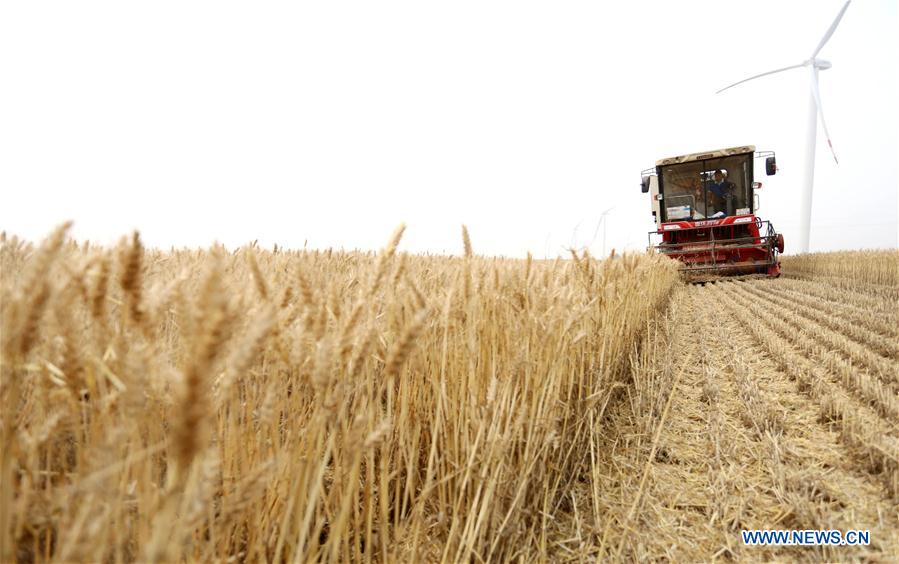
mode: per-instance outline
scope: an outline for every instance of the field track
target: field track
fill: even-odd
[[[718,283],[685,287],[676,294],[661,334],[668,337],[650,360],[650,373],[673,375],[669,410],[654,419],[655,443],[615,451],[611,466],[624,469],[607,484],[633,493],[636,479],[646,477],[641,496],[633,506],[621,506],[616,527],[638,534],[639,541],[618,548],[618,553],[641,559],[670,557],[679,560],[786,558],[895,558],[899,553],[899,440],[899,370],[897,360],[897,304],[888,287],[857,293],[815,280],[778,279]],[[780,548],[743,547],[740,529],[870,529],[870,547]],[[646,430],[631,428],[635,435]]]

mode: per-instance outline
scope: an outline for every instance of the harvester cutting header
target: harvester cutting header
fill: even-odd
[[[655,168],[642,171],[642,192],[650,193],[652,210],[657,229],[649,234],[650,247],[682,262],[681,270],[691,279],[726,276],[760,274],[775,277],[780,275],[780,265],[777,256],[784,248],[783,236],[776,233],[771,223],[757,218],[758,200],[755,190],[761,188],[761,183],[754,181],[754,158],[765,158],[766,175],[774,175],[777,169],[774,152],[756,152],[754,146],[742,146],[657,160]],[[653,237],[662,237],[659,244],[653,244]]]

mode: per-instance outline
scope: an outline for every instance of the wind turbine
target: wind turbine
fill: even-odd
[[[593,238],[590,244],[594,242],[598,234],[600,226],[604,227],[603,228],[602,253],[601,257],[605,257],[606,249],[606,226],[607,228],[606,216],[616,208],[614,206],[607,209],[599,215],[600,217],[595,230]]]
[[[810,72],[811,96],[809,106],[806,153],[805,158],[806,175],[800,210],[800,229],[799,252],[807,253],[809,249],[810,223],[814,174],[815,150],[817,131],[817,119],[819,115],[828,145],[836,163],[838,162],[825,122],[818,83],[818,70],[828,70],[832,66],[830,62],[817,57],[838,26],[851,1],[847,0],[809,58],[801,63],[755,75],[730,85],[718,91],[720,93],[730,88],[757,78],[801,67],[808,67]]]

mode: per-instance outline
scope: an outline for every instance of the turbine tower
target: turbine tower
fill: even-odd
[[[801,67],[808,67],[810,74],[810,95],[805,163],[806,171],[804,188],[802,194],[800,213],[800,237],[798,246],[801,253],[807,253],[809,249],[811,211],[815,165],[815,154],[817,130],[817,119],[820,115],[821,124],[829,147],[836,163],[838,162],[829,134],[824,117],[818,82],[818,70],[828,70],[832,66],[830,62],[817,57],[838,26],[851,1],[847,0],[809,58],[801,63],[759,74],[732,84],[718,91],[720,93],[728,89],[751,80],[765,76]]]

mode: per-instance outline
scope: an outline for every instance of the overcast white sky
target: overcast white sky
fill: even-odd
[[[75,237],[109,243],[136,227],[149,245],[200,246],[217,240],[233,247],[256,239],[265,246],[379,248],[401,220],[409,224],[402,247],[409,251],[460,252],[459,224],[468,224],[476,251],[487,254],[553,256],[574,244],[601,254],[603,231],[595,229],[601,212],[614,206],[608,220],[606,249],[641,249],[653,224],[647,195],[639,191],[640,172],[662,157],[748,143],[777,152],[780,174],[767,179],[758,160],[757,179],[763,182],[760,213],[795,243],[809,97],[808,75],[804,68],[759,80],[716,96],[714,91],[746,76],[806,60],[841,7],[843,0],[724,2],[479,2],[54,2],[4,2],[0,11],[0,228],[36,240],[65,218],[76,220]],[[840,164],[833,164],[819,125],[811,250],[897,247],[897,34],[899,23],[896,0],[855,0],[821,56],[834,64],[821,75],[823,105]]]

